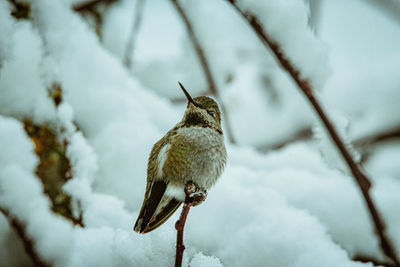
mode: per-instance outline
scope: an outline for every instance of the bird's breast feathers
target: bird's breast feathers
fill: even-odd
[[[171,142],[166,144],[161,148],[157,158],[157,178],[168,181],[169,187],[173,186],[179,188],[183,187],[186,182],[193,181],[199,186],[205,189],[209,189],[216,181],[221,174],[226,161],[226,151],[222,135],[213,129],[200,127],[184,127],[178,129],[175,136],[171,140]],[[176,188],[167,188],[167,193],[172,190],[175,196]]]

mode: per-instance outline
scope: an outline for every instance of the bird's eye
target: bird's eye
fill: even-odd
[[[215,116],[216,113],[214,112],[216,111],[210,110],[206,111],[212,116]]]

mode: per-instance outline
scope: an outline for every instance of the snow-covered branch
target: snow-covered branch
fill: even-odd
[[[36,250],[34,242],[27,232],[26,231],[25,226],[22,222],[17,219],[12,217],[8,212],[7,210],[0,207],[0,212],[6,217],[8,221],[11,226],[15,231],[20,238],[23,243],[26,252],[30,257],[36,266],[41,267],[50,267],[51,265],[46,262],[42,259],[41,258]]]
[[[286,56],[279,43],[272,39],[266,30],[269,26],[262,23],[255,14],[254,7],[244,7],[232,0],[227,0],[241,15],[251,26],[266,48],[274,54],[277,60],[284,70],[288,73],[311,104],[329,133],[330,136],[343,157],[362,193],[367,206],[377,234],[379,238],[382,251],[398,266],[400,266],[397,254],[391,241],[387,234],[384,222],[370,194],[371,182],[359,165],[353,158],[330,120],[326,114],[320,103],[315,96],[310,83],[307,79],[302,78],[301,69],[297,69],[290,59]]]
[[[132,28],[136,2],[130,0],[16,1],[0,1],[0,208],[0,266],[48,265],[58,267],[95,266],[174,266],[176,235],[174,224],[179,217],[177,212],[158,229],[146,235],[139,235],[131,230],[142,202],[146,183],[146,167],[151,145],[182,118],[184,104],[170,101],[180,94],[177,79],[192,85],[194,97],[206,92],[207,81],[185,21],[169,1],[147,1],[143,12],[140,36],[135,42],[133,71],[129,73],[123,63],[124,53]],[[372,267],[374,263],[391,266],[390,260],[381,251],[363,197],[348,172],[332,167],[342,157],[328,158],[310,136],[315,119],[296,83],[280,67],[272,53],[266,53],[262,43],[228,1],[202,0],[181,0],[180,5],[206,59],[214,82],[232,121],[238,145],[227,144],[228,158],[226,170],[203,204],[189,213],[183,241],[186,247],[181,266],[204,267],[278,266],[283,267]],[[315,38],[308,26],[309,7],[303,0],[269,1],[242,0],[239,5],[258,4],[258,21],[298,72],[301,80],[308,81],[326,107],[335,112],[335,126],[342,126],[336,119],[342,116],[347,124],[338,128],[349,136],[343,141],[365,139],[355,145],[356,149],[383,133],[389,137],[395,135],[400,121],[398,102],[400,96],[398,74],[400,58],[396,50],[400,45],[400,28],[364,2],[322,1],[319,33],[320,39]],[[370,155],[365,165],[375,185],[369,189],[387,224],[388,233],[400,254],[400,214],[398,210],[400,186],[398,157],[400,149],[399,139],[392,138],[367,149]],[[256,149],[271,144],[282,144],[276,149],[262,154]],[[96,13],[101,16],[102,23],[93,28]],[[324,133],[322,141],[329,141]]]

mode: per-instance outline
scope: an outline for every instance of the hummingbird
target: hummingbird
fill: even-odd
[[[217,103],[211,97],[203,96],[192,98],[182,84],[178,82],[188,101],[187,107],[182,120],[163,136],[153,147],[148,160],[147,173],[147,184],[143,203],[137,220],[134,227],[134,231],[144,234],[154,230],[165,222],[178,208],[185,201],[194,206],[201,204],[207,196],[207,192],[215,183],[222,173],[226,162],[227,156],[221,124],[221,113]]]

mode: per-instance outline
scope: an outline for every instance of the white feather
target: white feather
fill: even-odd
[[[163,167],[167,158],[169,147],[170,149],[170,144],[167,144],[163,146],[160,151],[157,160],[158,164],[157,169],[157,175],[158,179],[162,179],[163,175]]]
[[[185,199],[184,185],[178,185],[168,184],[165,193],[165,195],[169,196],[181,201],[184,201]]]

